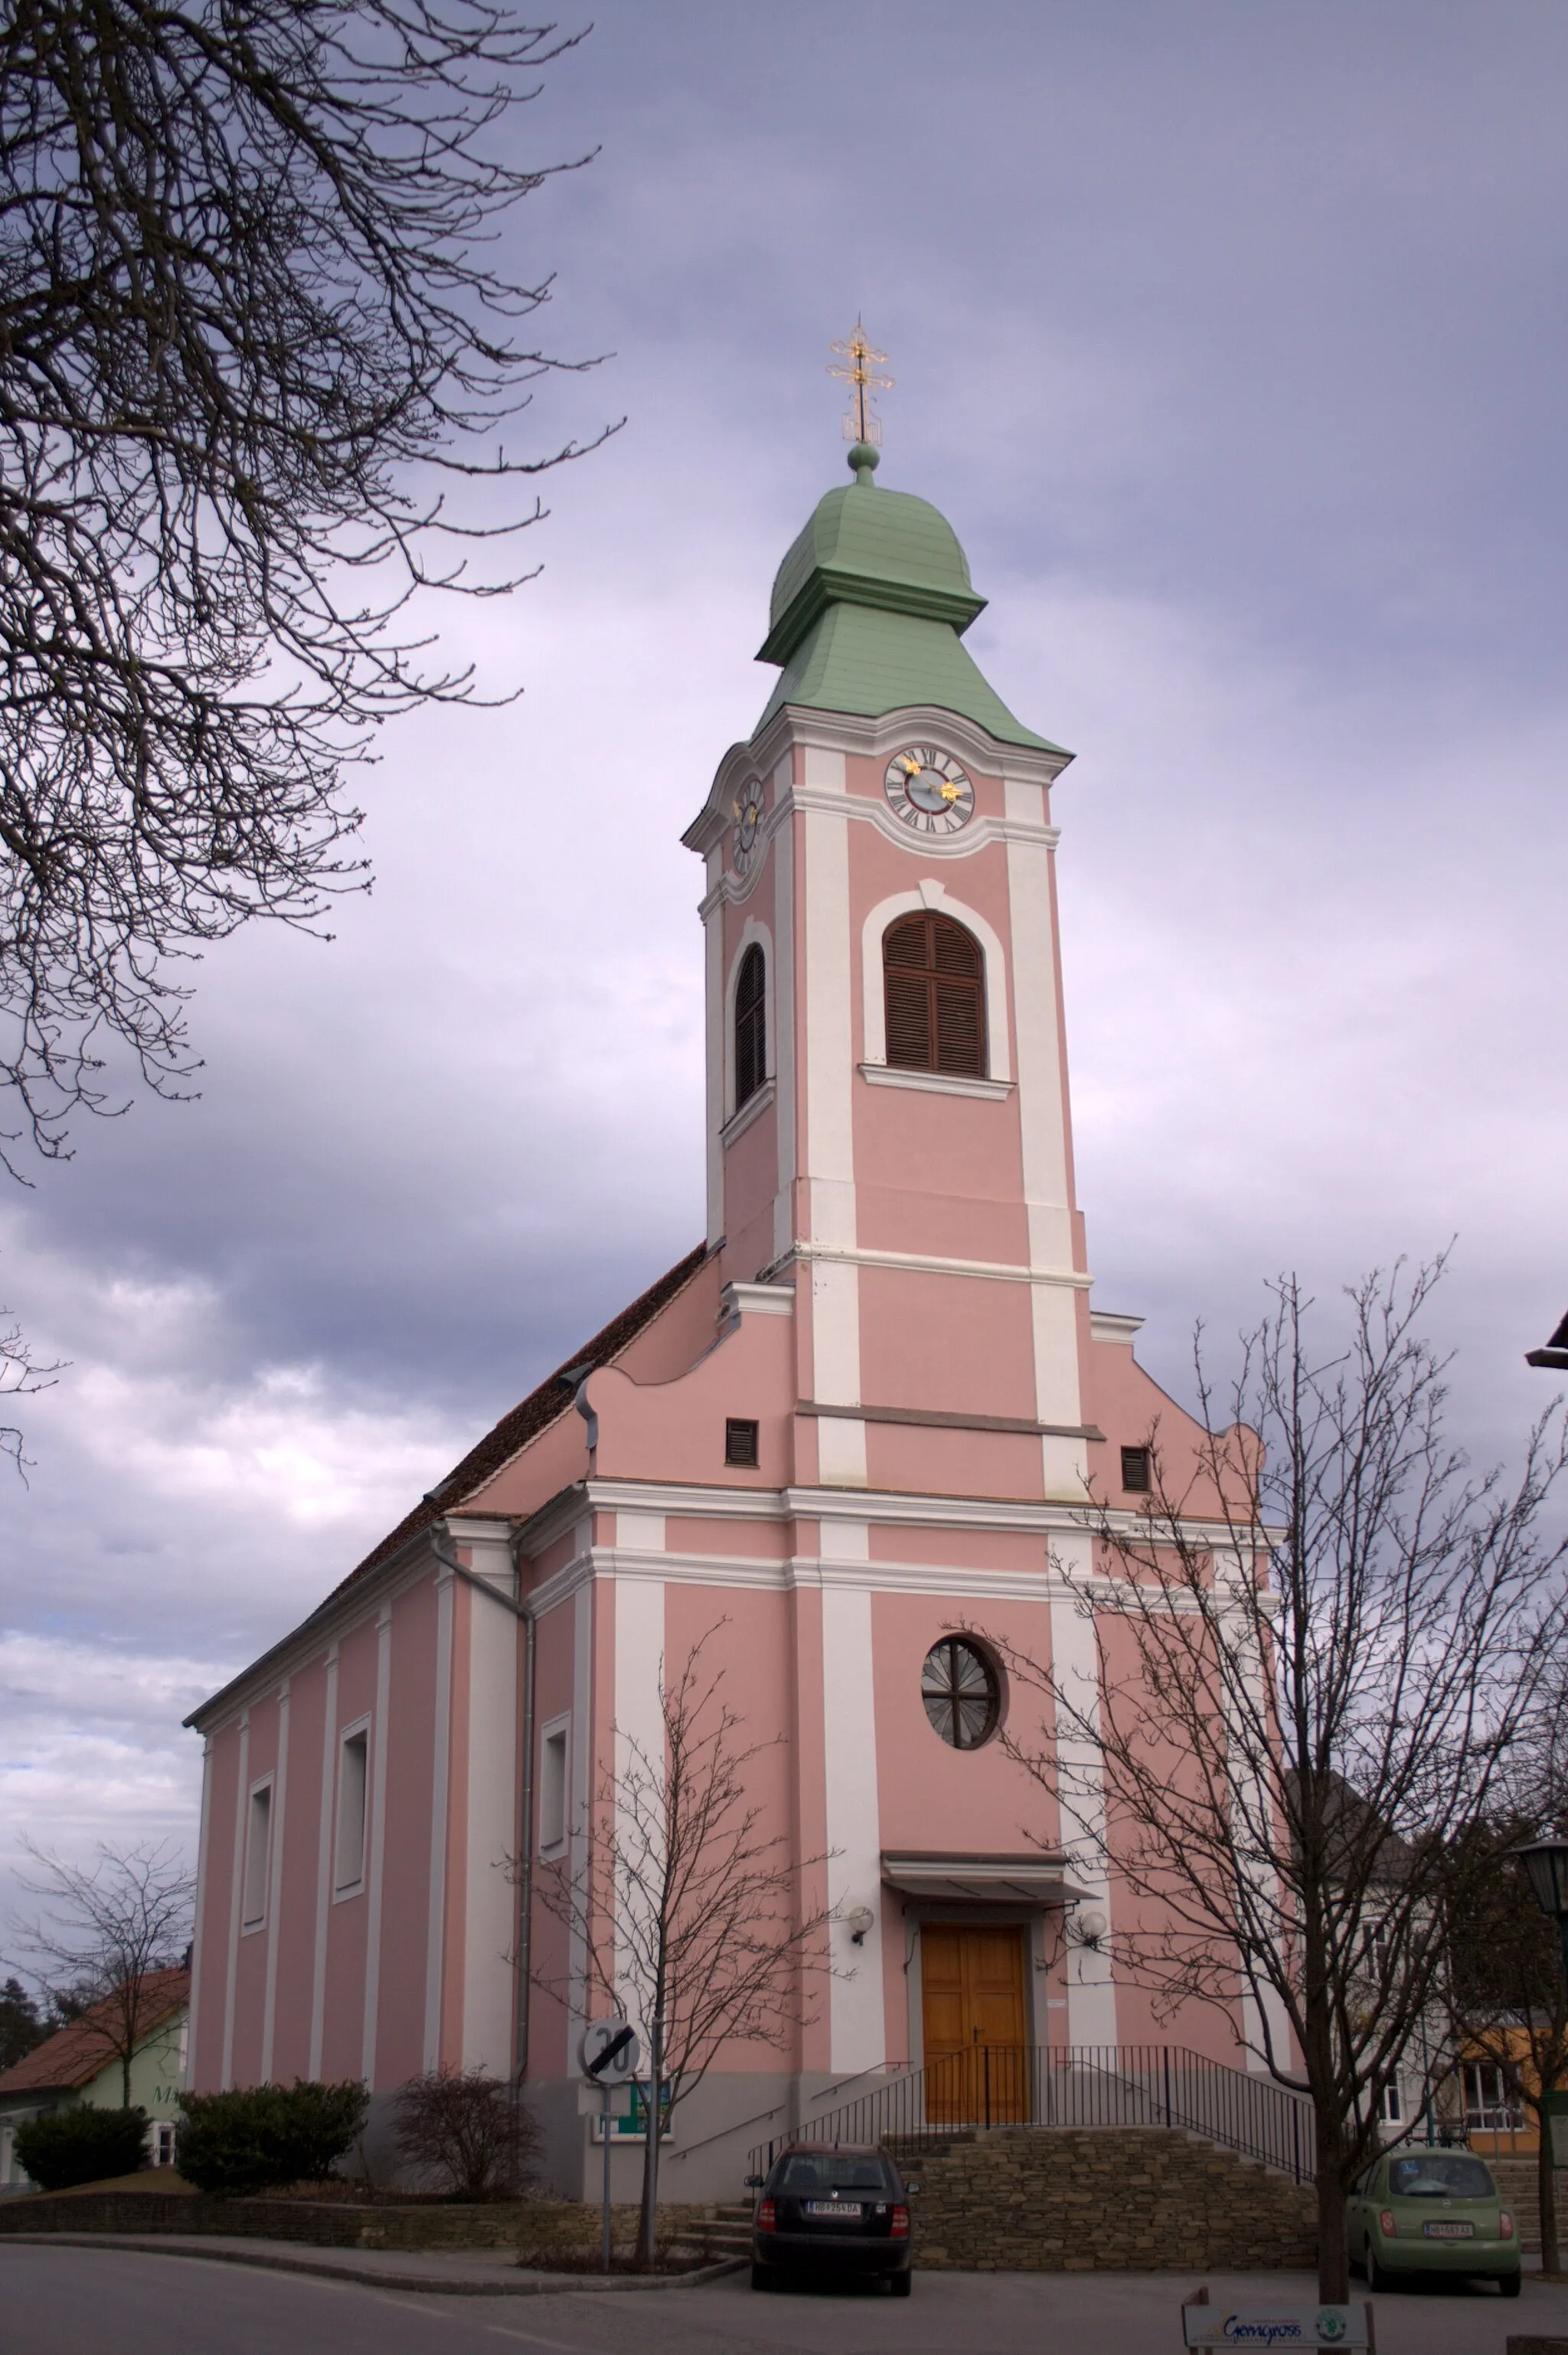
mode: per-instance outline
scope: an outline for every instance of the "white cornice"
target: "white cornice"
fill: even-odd
[[[442,1525],[438,1522],[418,1531],[393,1555],[348,1586],[339,1596],[330,1596],[301,1624],[195,1710],[184,1722],[208,1738],[315,1659],[334,1650],[351,1627],[389,1607],[398,1595],[428,1575],[434,1567],[429,1540]]]
[[[862,1061],[857,1067],[862,1078],[874,1086],[900,1088],[950,1096],[962,1096],[995,1102],[1005,1101],[1014,1091],[1014,1082],[970,1077]]]
[[[1089,1273],[1071,1269],[1035,1267],[1022,1263],[993,1263],[854,1247],[797,1242],[775,1265],[781,1268],[793,1261],[823,1261],[1005,1282],[1087,1290],[1095,1280]]]
[[[1091,1499],[1033,1500],[797,1487],[776,1489],[593,1478],[565,1493],[535,1518],[542,1526],[547,1515],[556,1518],[556,1534],[588,1510],[640,1510],[682,1518],[758,1520],[824,1519],[1065,1537],[1093,1535],[1104,1524],[1115,1532],[1144,1538],[1148,1528],[1147,1516],[1127,1510],[1104,1513]],[[1218,1551],[1234,1550],[1237,1530],[1194,1516],[1181,1521],[1189,1540]]]
[[[1049,786],[1074,756],[999,741],[973,721],[939,707],[915,705],[870,718],[785,705],[756,739],[731,746],[719,763],[708,798],[681,838],[689,848],[705,855],[726,825],[736,785],[754,773],[767,779],[785,751],[799,742],[849,753],[885,757],[908,740],[933,737],[950,745],[981,774]],[[920,847],[941,856],[963,856],[996,838],[1057,840],[1057,829],[980,818],[958,835],[942,840],[920,836]],[[877,819],[875,806],[859,796],[828,796],[829,805]],[[882,829],[894,841],[907,841],[909,833],[884,809]],[[797,788],[779,796],[779,802],[816,807],[817,800]]]

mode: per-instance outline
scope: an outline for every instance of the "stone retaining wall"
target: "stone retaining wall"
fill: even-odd
[[[995,2132],[936,2151],[909,2151],[899,2163],[921,2190],[912,2200],[916,2264],[933,2270],[1236,2270],[1316,2265],[1316,2200],[1313,2190],[1185,2135],[1162,2128],[1031,2128]]]
[[[408,2251],[468,2248],[514,2248],[527,2252],[598,2247],[601,2211],[585,2203],[540,2201],[408,2206],[265,2199],[221,2200],[193,2194],[117,2191],[25,2196],[0,2203],[0,2232],[213,2233],[258,2237],[331,2247]],[[660,2236],[701,2243],[711,2211],[699,2204],[660,2205]],[[635,2237],[638,2210],[630,2204],[611,2211],[616,2247],[630,2248]]]

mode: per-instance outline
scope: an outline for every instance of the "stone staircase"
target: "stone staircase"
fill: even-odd
[[[1313,2188],[1176,2129],[1162,2127],[1026,2127],[954,2136],[937,2146],[888,2142],[906,2179],[921,2187],[911,2199],[916,2264],[935,2270],[1238,2270],[1312,2266],[1316,2262],[1316,2199]]]
[[[683,2257],[702,2255],[713,2263],[731,2259],[750,2259],[753,2205],[748,2201],[709,2206],[701,2216],[685,2222],[670,2243],[671,2253]]]

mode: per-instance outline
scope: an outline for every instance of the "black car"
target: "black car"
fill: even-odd
[[[766,2178],[747,2179],[759,2192],[753,2222],[752,2289],[768,2290],[791,2271],[886,2280],[892,2295],[907,2297],[912,2286],[909,2192],[891,2158],[879,2147],[798,2144],[783,2149]]]

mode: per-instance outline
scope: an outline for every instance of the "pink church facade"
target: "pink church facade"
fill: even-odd
[[[1200,2008],[1160,2022],[1112,1959],[1131,1898],[995,1738],[1013,1698],[985,1631],[1092,1682],[1097,1651],[1070,1578],[1090,1565],[1086,1495],[1133,1514],[1151,1430],[1178,1491],[1194,1429],[1135,1362],[1137,1319],[1096,1309],[1074,1173],[1051,794],[1070,755],[1014,720],[960,644],[980,603],[952,530],[927,503],[878,486],[861,450],[853,484],[826,496],[780,568],[765,654],[784,674],[754,736],[727,752],[685,840],[705,867],[707,1239],[502,1422],[311,1616],[192,1718],[207,1742],[190,2065],[196,2087],[363,2075],[377,2097],[442,2064],[524,2073],[559,2191],[582,2194],[599,2163],[575,2094],[577,2031],[592,2001],[567,1932],[539,1902],[520,1924],[517,1862],[584,1868],[590,1805],[616,1773],[617,1736],[658,1748],[660,1674],[706,1637],[760,1761],[757,1796],[829,1911],[830,1960],[804,2024],[721,2056],[675,2124],[662,2181],[671,2199],[733,2193],[748,2147],[820,2106],[983,2033],[1037,2047],[1179,2041],[1243,2067],[1246,2019]],[[1094,1911],[1112,1934],[1086,1943],[1072,1925]]]

